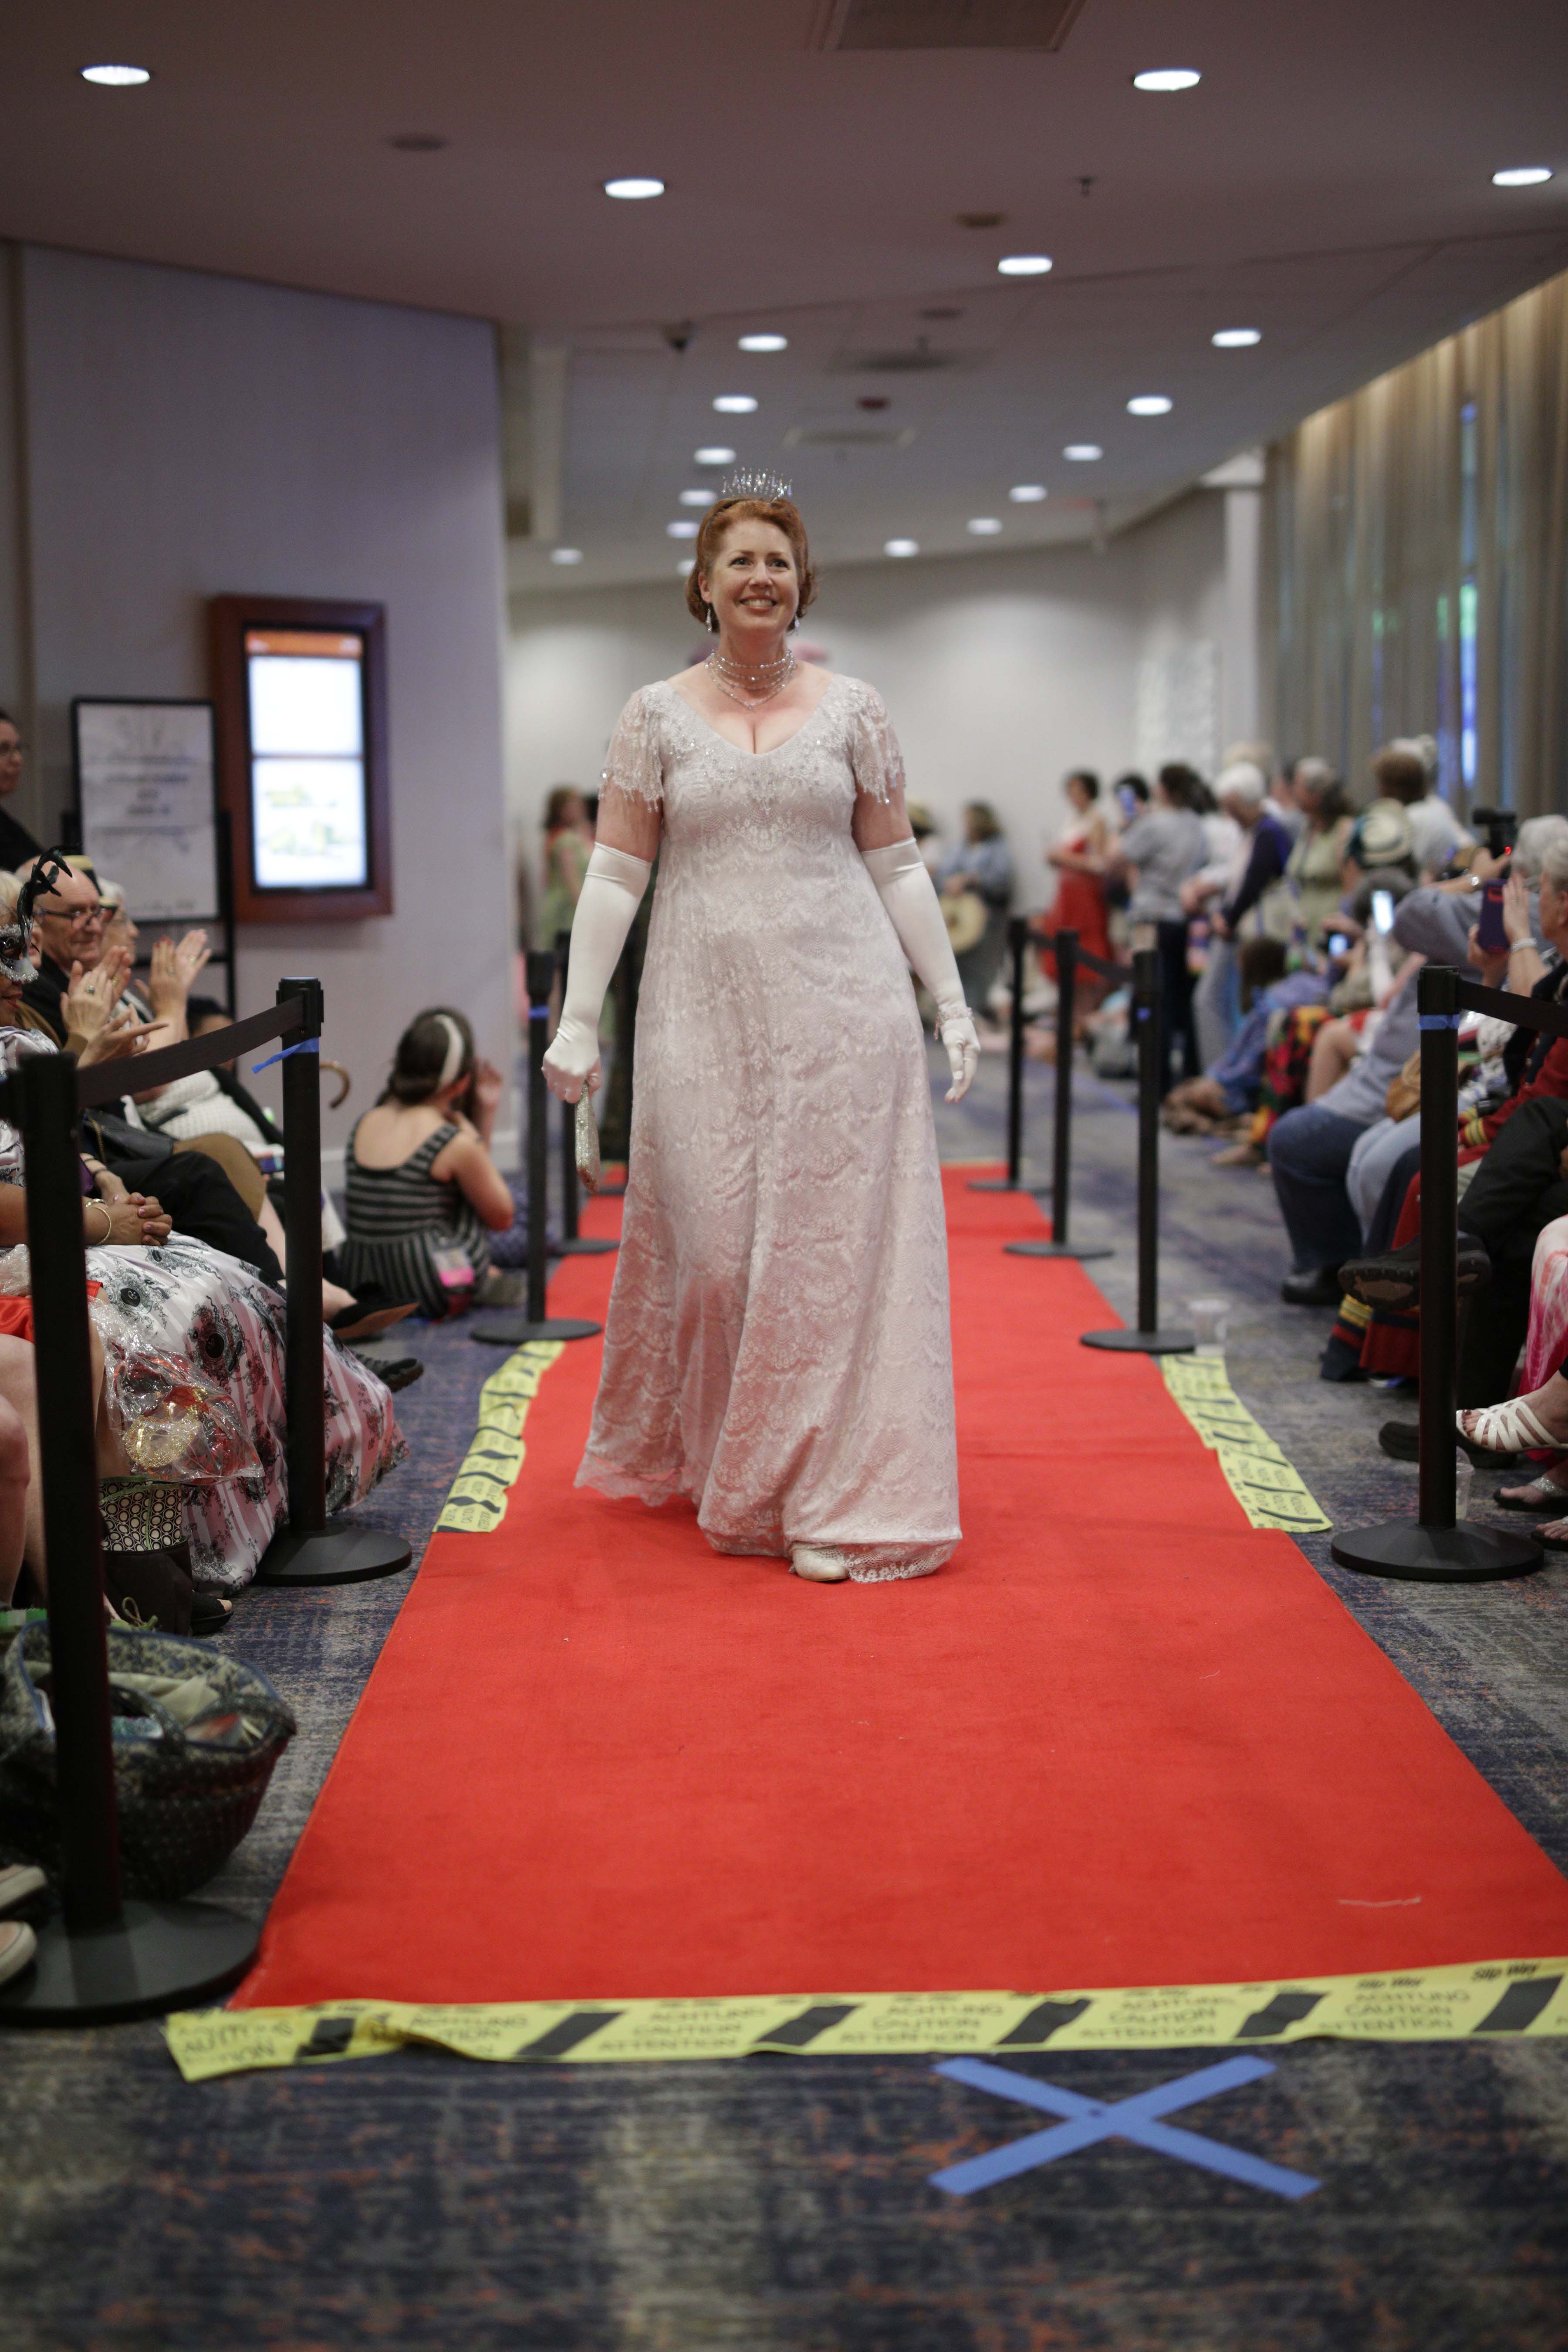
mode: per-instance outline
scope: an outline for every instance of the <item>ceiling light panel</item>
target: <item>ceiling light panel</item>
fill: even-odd
[[[1492,184],[1501,187],[1518,187],[1540,184],[1552,179],[1555,175],[1551,168],[1542,165],[1506,168],[1493,173]]]
[[[1141,91],[1169,94],[1180,92],[1196,86],[1203,78],[1195,69],[1183,68],[1172,68],[1142,71],[1132,77],[1133,86]]]
[[[782,334],[770,332],[742,334],[738,340],[738,349],[749,353],[775,353],[787,348],[788,339]]]
[[[1086,442],[1067,445],[1063,451],[1064,458],[1075,462],[1091,462],[1100,459],[1103,456],[1101,446]]]
[[[973,518],[969,520],[966,527],[970,533],[976,536],[986,537],[997,535],[1003,530],[1003,525],[1000,520],[994,518]]]
[[[1262,341],[1261,331],[1254,328],[1232,328],[1215,331],[1210,339],[1214,346],[1222,349],[1246,348],[1257,345]]]
[[[1164,395],[1149,394],[1135,396],[1126,403],[1128,414],[1141,417],[1151,417],[1168,414],[1173,405],[1172,400]]]
[[[703,466],[724,466],[733,463],[736,457],[736,452],[734,448],[720,445],[707,445],[694,451],[694,463]]]
[[[1047,495],[1047,486],[1036,483],[1016,485],[1008,491],[1009,498],[1013,502],[1024,504],[1037,503],[1045,499]]]
[[[79,69],[81,79],[96,87],[121,89],[143,86],[152,79],[151,70],[136,65],[106,63],[88,66]]]
[[[1040,276],[1051,271],[1053,262],[1050,257],[1036,254],[1020,254],[1004,257],[996,263],[998,271],[1002,276],[1025,278]]]
[[[609,180],[603,184],[605,194],[613,198],[628,201],[643,201],[661,196],[665,192],[665,183],[653,177],[630,176]]]
[[[718,413],[729,415],[742,415],[754,413],[758,406],[758,402],[755,397],[744,394],[730,394],[717,396],[712,403],[713,409]]]

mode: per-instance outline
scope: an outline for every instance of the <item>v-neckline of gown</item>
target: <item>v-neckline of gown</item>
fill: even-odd
[[[673,681],[665,681],[669,690],[682,704],[695,721],[718,741],[742,758],[752,761],[766,759],[794,742],[816,718],[840,682],[839,675],[835,673],[816,704],[794,730],[780,742],[762,751],[748,751],[726,739],[689,701]]]

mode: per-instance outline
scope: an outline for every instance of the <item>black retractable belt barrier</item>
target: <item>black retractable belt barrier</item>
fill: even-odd
[[[1008,922],[1011,999],[1009,1038],[1009,1081],[1007,1176],[1001,1180],[971,1180],[970,1189],[981,1192],[1012,1192],[1041,1189],[1024,1185],[1021,1173],[1023,1152],[1023,1091],[1025,1019],[1023,1002],[1025,964],[1029,929],[1026,918],[1014,916]]]
[[[370,1528],[328,1528],[326,1508],[324,1331],[319,1288],[322,1249],[319,1042],[323,1014],[321,984],[311,977],[280,980],[277,1003],[297,1002],[301,1009],[299,1038],[282,1055],[285,1220],[289,1264],[296,1272],[287,1289],[286,1349],[289,1525],[277,1535],[258,1568],[256,1581],[265,1585],[316,1586],[363,1580],[399,1571],[411,1563],[411,1548],[403,1538]],[[221,1048],[224,1032],[211,1040]]]
[[[1133,959],[1132,1007],[1138,1061],[1138,1327],[1082,1333],[1081,1344],[1097,1349],[1158,1355],[1191,1351],[1196,1344],[1193,1333],[1158,1329],[1158,1176],[1161,1034],[1158,960],[1154,950],[1138,950]]]
[[[1047,1242],[1028,1240],[1005,1244],[1005,1253],[1034,1257],[1091,1260],[1113,1255],[1107,1246],[1075,1244],[1068,1240],[1072,1088],[1077,966],[1080,959],[1099,970],[1113,970],[1080,949],[1079,932],[1066,928],[1056,932],[1053,942],[1058,981],[1053,1143],[1052,1239]]]
[[[605,1092],[605,1124],[611,1124],[608,1115],[612,1097],[616,1107],[616,1120],[621,1131],[618,1137],[619,1149],[612,1150],[611,1158],[628,1163],[635,1075],[635,1037],[640,981],[639,919],[635,919],[616,970],[615,981],[616,1024],[615,1051],[610,1081]],[[626,1189],[626,1181],[605,1181],[599,1185],[598,1198],[623,1197]]]
[[[1417,974],[1420,1071],[1421,1227],[1418,1514],[1334,1536],[1331,1555],[1342,1567],[1394,1579],[1439,1583],[1493,1580],[1531,1572],[1543,1565],[1542,1548],[1513,1531],[1456,1520],[1456,1363],[1458,1342],[1458,1035],[1461,1006],[1496,1013],[1527,1028],[1568,1034],[1568,1013],[1561,1007],[1474,986],[1450,968],[1427,965]]]
[[[47,2025],[119,2021],[216,1998],[244,1976],[258,1946],[256,1926],[210,1904],[124,1900],[120,1863],[99,1514],[93,1391],[76,1129],[78,1109],[117,1098],[127,1083],[124,1061],[79,1070],[71,1055],[30,1056],[0,1089],[0,1105],[23,1133],[36,1342],[40,1478],[48,1561],[48,1635],[62,1850],[63,1914],[40,1930],[36,1961],[0,1988],[0,2022]],[[319,1084],[320,985],[312,979],[283,981],[275,1010],[138,1058],[134,1070],[142,1086],[162,1087],[277,1038],[294,1039],[284,1058],[287,1234],[296,1278],[289,1291],[286,1347],[290,1527],[276,1541],[260,1573],[269,1581],[330,1582],[384,1573],[409,1561],[408,1545],[368,1531],[324,1531],[324,1341],[318,1286],[321,1253]]]
[[[577,1169],[575,1106],[563,1102],[561,1127],[562,1159],[563,1235],[554,1253],[561,1255],[610,1254],[619,1246],[613,1238],[583,1237],[579,1232],[580,1181]],[[563,929],[557,933],[554,952],[563,1004],[571,932]]]
[[[549,1091],[543,1066],[550,1004],[557,965],[552,950],[531,950],[525,958],[529,1000],[528,1072],[528,1307],[525,1316],[506,1316],[474,1326],[469,1337],[483,1345],[515,1346],[535,1340],[567,1340],[595,1336],[603,1326],[583,1318],[550,1318],[546,1313]]]

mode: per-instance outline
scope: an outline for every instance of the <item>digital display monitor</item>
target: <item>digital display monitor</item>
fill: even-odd
[[[251,872],[256,890],[321,890],[365,887],[371,879],[365,723],[365,637],[360,631],[249,627],[244,638],[250,762]]]

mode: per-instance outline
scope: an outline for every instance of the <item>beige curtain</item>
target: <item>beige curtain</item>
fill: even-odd
[[[1283,749],[1330,758],[1360,794],[1372,752],[1394,734],[1433,734],[1440,746],[1443,788],[1460,808],[1500,802],[1525,815],[1568,808],[1568,275],[1546,284],[1305,422],[1271,450],[1267,504],[1265,677],[1272,681],[1271,736]]]

